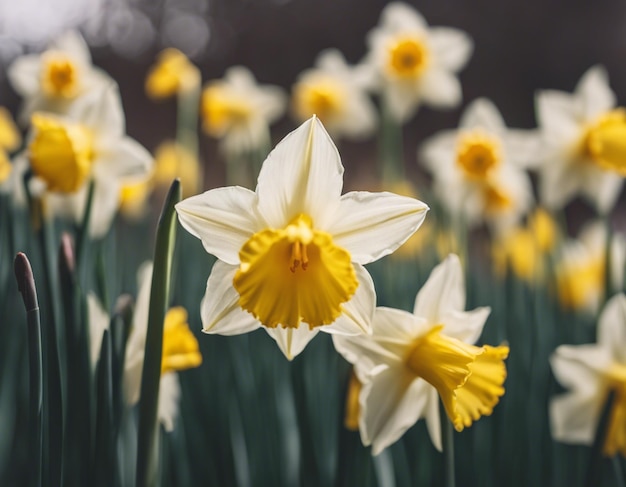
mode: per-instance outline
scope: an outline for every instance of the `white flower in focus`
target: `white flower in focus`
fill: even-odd
[[[94,181],[94,197],[89,232],[94,237],[103,236],[109,228],[120,202],[120,189],[123,185],[141,180],[148,175],[153,163],[151,156],[141,145],[124,134],[125,127],[124,116],[116,85],[108,85],[105,89],[93,92],[75,103],[64,117],[39,111],[32,116],[32,127],[27,150],[27,156],[34,176],[31,186],[34,192],[45,194],[47,208],[51,214],[68,217],[77,222],[82,220],[85,209],[90,179]]]
[[[461,263],[456,255],[451,254],[444,262],[436,267],[416,297],[413,313],[384,307],[377,308],[372,323],[373,335],[332,336],[336,348],[352,365],[362,386],[359,396],[359,428],[363,445],[372,445],[372,453],[376,455],[399,439],[419,418],[425,418],[430,437],[436,448],[442,450],[439,405],[440,397],[448,416],[457,431],[463,430],[484,415],[489,415],[504,393],[503,383],[506,377],[505,359],[508,355],[508,347],[472,346],[480,335],[491,309],[485,307],[465,312],[465,288]]]
[[[9,67],[7,75],[15,91],[24,98],[24,103],[20,117],[25,124],[34,111],[44,111],[59,114],[65,114],[76,100],[88,94],[94,90],[101,90],[103,86],[113,82],[109,76],[101,70],[92,66],[91,58],[88,47],[79,33],[75,31],[69,31],[53,42],[47,50],[42,53],[25,55],[19,58]]]
[[[606,439],[602,449],[605,456],[612,456],[618,453],[626,457],[626,365],[626,295],[618,294],[608,301],[599,318],[596,344],[574,345],[560,345],[550,358],[553,373],[560,384],[567,388],[568,392],[553,398],[550,404],[550,415],[552,436],[555,440],[566,443],[592,445],[602,410],[610,390],[615,390],[615,398],[609,413]]]
[[[539,91],[536,100],[538,122],[542,132],[545,150],[540,167],[539,193],[543,204],[553,210],[561,208],[577,195],[583,196],[601,213],[606,213],[612,209],[622,187],[622,177],[614,170],[617,166],[626,164],[626,111],[622,108],[615,108],[616,98],[608,84],[608,76],[602,67],[597,66],[588,70],[580,80],[573,94],[551,90]]]
[[[582,310],[590,314],[595,314],[598,310],[605,293],[606,253],[606,224],[600,220],[586,225],[581,231],[578,238],[565,241],[556,260],[554,269],[555,273],[557,294],[562,307],[571,310]],[[626,262],[626,243],[622,234],[612,233],[610,249],[611,269],[610,281],[613,289],[621,289],[624,275],[624,266]]]
[[[315,68],[304,71],[299,77],[292,89],[292,104],[293,112],[298,121],[302,122],[315,115],[319,118],[332,137],[364,138],[372,134],[376,127],[377,122],[375,108],[373,103],[366,92],[366,82],[359,69],[348,66],[344,58],[340,52],[334,49],[329,49],[319,54]]]
[[[205,87],[202,94],[202,113],[204,130],[211,136],[220,139],[221,148],[228,154],[237,154],[257,150],[269,143],[269,126],[284,113],[286,105],[286,97],[282,89],[276,86],[258,85],[252,74],[247,68],[239,66],[229,68],[223,79],[209,82]]]
[[[375,304],[374,288],[370,276],[363,266],[392,252],[412,235],[423,222],[428,206],[417,200],[388,193],[352,192],[342,195],[343,168],[336,148],[320,121],[314,117],[285,137],[268,156],[260,171],[256,192],[239,187],[218,188],[184,200],[176,205],[180,222],[185,229],[202,240],[205,249],[219,259],[213,267],[201,307],[204,332],[228,335],[245,333],[263,325],[289,360],[295,357],[319,331],[354,334],[369,331],[369,323]]]
[[[368,34],[369,53],[364,62],[370,69],[383,98],[383,102],[392,117],[399,122],[404,122],[414,114],[421,103],[437,108],[448,108],[456,106],[462,101],[462,91],[456,73],[462,69],[470,57],[473,47],[471,39],[462,31],[445,27],[429,27],[423,17],[409,5],[402,3],[391,3],[382,11],[380,24]]]
[[[537,154],[540,140],[534,131],[508,129],[495,105],[487,99],[477,99],[468,106],[464,112],[457,130],[446,130],[426,141],[420,151],[419,157],[433,175],[435,191],[450,214],[462,219],[470,226],[486,221],[494,231],[499,233],[511,228],[529,209],[533,201],[530,178],[523,168],[534,164]]]

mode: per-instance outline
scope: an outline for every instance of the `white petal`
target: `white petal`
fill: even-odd
[[[91,366],[95,369],[97,363],[100,355],[100,351],[104,332],[109,326],[110,318],[108,314],[103,308],[98,299],[93,293],[88,293],[87,298],[89,330],[90,344],[90,352]]]
[[[576,94],[581,97],[583,105],[583,113],[587,121],[600,115],[614,107],[616,103],[616,97],[609,85],[607,71],[601,66],[594,66],[585,73],[579,82],[576,88]]]
[[[202,194],[185,199],[176,205],[176,209],[181,225],[191,234],[201,239],[206,250],[228,264],[234,265],[239,263],[239,251],[245,242],[262,227],[254,210],[257,197],[255,193],[242,187],[226,187],[210,190]]]
[[[576,346],[570,345],[562,345],[557,348],[550,358],[550,362],[553,373],[558,382],[565,387],[570,389],[574,389],[586,396],[594,394],[596,390],[596,384],[601,381],[604,373],[612,365],[612,358],[609,350],[594,344]]]
[[[419,200],[389,193],[350,192],[341,197],[340,204],[331,225],[325,229],[332,235],[335,243],[350,252],[352,260],[361,264],[367,264],[393,252],[413,234],[422,223],[428,210],[428,206]]]
[[[39,55],[32,54],[19,57],[8,67],[7,75],[14,90],[23,97],[30,97],[39,91],[40,81],[41,60]]]
[[[91,58],[89,49],[84,39],[79,32],[75,30],[66,32],[51,44],[50,49],[56,49],[68,54],[85,65],[91,64]]]
[[[363,385],[360,397],[361,414],[359,424],[362,439],[364,444],[372,444],[372,454],[376,455],[396,441],[424,415],[429,393],[435,390],[421,379],[415,379],[404,366],[394,367],[382,366],[374,370],[368,380]]]
[[[179,403],[181,392],[178,374],[173,372],[169,372],[161,376],[159,389],[158,406],[158,420],[163,426],[166,432],[171,432],[174,428],[175,421],[178,415]]]
[[[433,27],[429,29],[428,38],[429,43],[437,63],[445,69],[454,72],[458,71],[464,67],[472,53],[473,49],[473,43],[471,38],[464,32],[460,30],[447,27]]]
[[[548,208],[552,210],[557,210],[562,208],[576,193],[579,189],[581,184],[579,174],[576,170],[572,170],[567,162],[555,158],[545,165],[539,181],[539,193],[542,203]]]
[[[534,169],[542,162],[542,152],[544,148],[542,139],[538,130],[531,130],[509,129],[504,137],[507,150],[507,158],[513,163],[521,168]]]
[[[362,266],[354,263],[354,267],[359,285],[354,295],[349,301],[342,305],[343,313],[332,325],[322,327],[320,330],[325,332],[351,335],[363,333],[371,333],[371,323],[374,313],[376,305],[376,296],[373,281],[368,271]]]
[[[208,280],[205,295],[201,303],[201,317],[203,325],[203,332],[211,334],[230,335],[236,335],[253,331],[261,326],[260,322],[239,306],[239,295],[233,287],[233,278],[239,266],[232,266],[218,260],[214,265]]]
[[[432,173],[448,172],[455,161],[457,139],[458,135],[456,130],[445,130],[436,134],[425,141],[420,148],[418,154],[418,160],[422,162]]]
[[[429,324],[440,324],[443,316],[450,311],[463,311],[465,307],[465,283],[462,265],[457,255],[451,253],[445,260],[433,269],[428,279],[416,296],[414,307],[414,315],[425,318]]]
[[[387,30],[394,31],[409,31],[416,30],[421,31],[427,29],[427,23],[421,14],[411,6],[401,2],[394,2],[387,5],[381,13],[380,25]]]
[[[128,406],[133,406],[138,403],[140,397],[141,387],[141,380],[143,368],[144,356],[144,349],[141,349],[141,353],[135,354],[131,357],[125,359],[123,377],[122,382],[124,402]]]
[[[472,344],[476,343],[481,334],[491,310],[489,307],[482,307],[469,311],[456,311],[456,310],[445,312],[441,317],[441,322],[444,326],[443,333],[447,335],[458,339],[464,342]]]
[[[551,399],[549,407],[551,434],[555,440],[567,443],[591,445],[595,436],[595,432],[601,411],[605,395],[599,389],[593,394],[589,395],[578,392],[567,393]]]
[[[279,327],[273,328],[264,328],[267,332],[276,342],[280,349],[288,360],[293,360],[317,334],[320,331],[318,326],[311,330],[304,324],[295,329]]]
[[[574,97],[568,93],[552,90],[545,90],[537,93],[535,101],[538,123],[548,139],[568,140],[577,135],[580,131],[579,108]]]
[[[484,98],[479,98],[471,103],[464,111],[459,124],[462,129],[472,129],[481,128],[493,134],[498,135],[502,134],[507,129],[499,111],[495,105],[491,100]]]
[[[438,394],[431,390],[429,390],[427,404],[424,409],[424,414],[428,432],[434,447],[441,452],[442,448],[441,422],[440,417],[440,402]]]
[[[95,181],[94,192],[90,219],[89,232],[90,236],[94,238],[101,238],[108,232],[115,216],[119,205],[120,186],[117,181],[108,179],[100,178]],[[85,197],[82,203],[80,213],[81,219],[86,207],[86,191]]]
[[[68,111],[67,116],[72,119],[84,124],[94,131],[97,137],[103,137],[107,136],[116,137],[122,137],[125,131],[125,119],[118,87],[113,81],[105,83],[76,100]]]
[[[439,69],[435,70],[433,69],[424,74],[421,84],[421,95],[424,103],[434,108],[439,108],[443,109],[456,107],[462,102],[462,93],[461,84],[454,74]]]
[[[421,93],[417,90],[415,86],[409,86],[405,83],[392,83],[385,85],[383,91],[383,104],[391,117],[397,122],[401,124],[405,122],[414,115],[422,102]]]
[[[115,138],[111,137],[100,141],[97,151],[97,157],[94,167],[94,172],[97,177],[103,177],[124,180],[138,180],[143,179],[148,176],[153,166],[153,159],[149,152],[141,145],[136,141],[129,137]]]
[[[337,149],[319,120],[314,116],[285,137],[275,148],[264,162],[259,175],[257,188],[258,200],[258,209],[271,227],[283,228],[297,215],[303,213],[312,217],[316,228],[325,228],[329,218],[333,213],[340,196],[343,182],[343,169]]]
[[[580,186],[581,191],[587,200],[593,205],[600,214],[604,215],[610,212],[613,208],[620,194],[623,183],[623,178],[615,173],[591,166],[586,171],[582,172],[580,177],[581,181]]]
[[[612,297],[605,306],[598,320],[598,344],[610,350],[613,358],[618,362],[626,365],[626,297],[622,292]]]

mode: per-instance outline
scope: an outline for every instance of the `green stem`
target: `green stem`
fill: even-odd
[[[200,78],[198,75],[198,82],[191,87],[185,90],[179,91],[177,98],[177,126],[176,139],[178,143],[192,153],[197,160],[198,153],[198,137],[197,132],[198,114],[200,103]]]
[[[608,395],[600,417],[590,455],[585,485],[591,487],[601,485],[602,477],[602,469],[603,451],[607,436],[610,423],[610,418],[612,409],[616,395],[615,391],[611,390]]]
[[[604,304],[608,301],[614,292],[612,280],[612,258],[611,251],[613,236],[610,219],[607,215],[605,218],[606,237],[605,246],[605,256],[604,263],[605,267],[604,272]]]
[[[43,427],[43,387],[42,342],[39,308],[35,283],[30,262],[24,253],[18,253],[14,262],[14,269],[19,291],[22,295],[27,317],[28,339],[29,373],[29,463],[31,467],[29,471],[29,485],[38,487],[42,485],[42,471],[43,449],[42,433]]]
[[[157,415],[162,353],[163,327],[164,320],[169,301],[169,291],[176,226],[175,204],[181,200],[181,188],[179,180],[175,180],[169,190],[158,225],[155,248],[154,267],[151,286],[145,354],[143,365],[139,409],[139,421],[136,481],[136,487],[154,487],[158,481],[158,434]]]
[[[440,402],[440,420],[441,424],[442,446],[444,460],[443,465],[444,472],[443,470],[444,487],[455,487],[455,470],[454,445],[453,426],[446,413],[442,404]]]

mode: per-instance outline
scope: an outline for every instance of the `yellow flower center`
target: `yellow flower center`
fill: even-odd
[[[485,180],[492,171],[500,165],[501,157],[501,149],[500,142],[494,137],[479,131],[473,131],[462,134],[457,141],[457,157],[456,162],[467,178],[474,180],[481,181]]]
[[[429,60],[429,54],[426,46],[422,39],[416,36],[404,36],[397,39],[389,45],[388,52],[389,53],[387,70],[393,76],[406,79],[419,77],[427,67]]]
[[[494,243],[494,264],[499,275],[505,275],[508,264],[515,275],[527,281],[531,281],[537,276],[538,268],[541,269],[541,255],[539,254],[535,236],[532,232],[524,228],[517,228]]]
[[[31,120],[34,131],[34,135],[28,149],[31,167],[34,173],[46,182],[49,190],[70,193],[76,192],[84,183],[91,172],[92,163],[94,158],[93,145],[93,137],[89,130],[80,125],[67,123],[46,115],[35,113]]]
[[[204,127],[208,134],[215,137],[221,137],[234,126],[245,125],[253,114],[253,108],[248,101],[237,94],[232,92],[229,88],[217,83],[205,88],[202,98],[202,110],[204,123]]]
[[[569,263],[571,262],[563,262],[561,266],[556,269],[556,277],[557,291],[560,302],[564,309],[575,310],[585,308],[593,296],[598,296],[603,288],[605,269],[604,260],[602,254],[581,262]]]
[[[244,244],[239,253],[241,263],[232,283],[240,296],[239,303],[243,309],[250,312],[266,327],[282,326],[286,328],[297,328],[302,320],[312,328],[333,323],[342,313],[342,303],[347,302],[355,293],[358,283],[350,255],[347,251],[333,244],[331,235],[313,228],[313,222],[309,216],[300,214],[284,229],[266,229],[256,233]]]
[[[202,362],[202,358],[197,340],[187,324],[187,311],[182,307],[173,307],[167,313],[164,320],[163,341],[161,374],[173,371],[183,370],[199,366]]]
[[[164,142],[158,146],[155,152],[155,158],[154,181],[156,185],[161,186],[169,187],[173,179],[180,178],[183,190],[183,196],[187,197],[197,193],[202,186],[202,177],[200,169],[200,164],[196,156],[180,144],[173,142]]]
[[[528,224],[529,229],[534,236],[534,239],[538,248],[542,252],[550,252],[555,246],[557,239],[558,230],[555,222],[549,212],[541,208],[537,208],[530,216]]]
[[[0,148],[5,150],[11,152],[18,148],[21,142],[21,135],[9,111],[5,107],[0,107]]]
[[[152,188],[151,181],[147,179],[123,185],[120,189],[119,206],[120,204],[120,212],[126,216],[132,218],[139,218],[145,213],[147,200]]]
[[[586,153],[594,162],[603,168],[614,171],[626,177],[626,109],[622,108],[618,108],[605,114],[592,126],[587,131],[584,141],[584,149]]]
[[[483,193],[485,208],[485,212],[490,215],[500,213],[509,210],[513,205],[513,201],[509,194],[507,193],[501,188],[490,182],[483,185]]]
[[[360,408],[359,397],[362,387],[361,383],[352,369],[349,381],[346,395],[346,399],[344,423],[345,428],[352,431],[357,431],[359,427]]]
[[[59,52],[49,52],[43,55],[43,67],[41,75],[41,85],[44,93],[49,97],[70,99],[75,97],[78,93],[80,85],[79,80],[79,71],[77,66],[71,58],[64,54]]]
[[[167,98],[180,92],[198,85],[200,78],[198,70],[189,60],[184,54],[176,49],[170,48],[161,52],[156,63],[150,71],[146,79],[145,88],[148,96],[157,99]]]
[[[609,420],[603,452],[606,456],[612,456],[619,453],[626,458],[626,365],[615,363],[609,371],[608,375],[610,383],[610,387],[615,390],[615,398],[609,416]]]
[[[0,150],[0,184],[4,183],[10,175],[12,170],[12,165],[6,153],[2,150]]]
[[[503,360],[508,356],[508,347],[478,347],[441,334],[442,325],[438,325],[414,341],[405,359],[406,366],[414,375],[427,381],[437,390],[447,414],[457,431],[462,431],[464,427],[469,426],[482,415],[490,414],[504,392],[502,385],[506,376],[506,371]]]
[[[327,123],[341,114],[345,108],[345,93],[341,86],[331,78],[327,77],[317,77],[317,78],[297,83],[294,88],[294,111],[297,118],[305,120],[315,114],[323,123]]]

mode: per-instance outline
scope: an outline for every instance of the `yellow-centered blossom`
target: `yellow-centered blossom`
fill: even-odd
[[[182,227],[202,240],[206,250],[218,258],[207,283],[207,290],[201,309],[204,331],[209,333],[238,334],[263,326],[276,341],[288,358],[292,359],[318,331],[353,334],[369,330],[369,321],[375,305],[371,278],[362,266],[394,251],[422,224],[428,206],[417,200],[388,193],[351,192],[341,196],[343,168],[336,148],[319,120],[313,117],[285,138],[269,155],[262,167],[255,192],[239,187],[218,188],[182,201],[176,207]]]
[[[452,216],[465,222],[471,227],[486,222],[495,234],[505,233],[517,223],[528,209],[533,199],[529,175],[522,169],[533,164],[539,145],[539,139],[535,132],[510,129],[506,127],[496,107],[488,99],[477,99],[468,106],[464,112],[457,130],[442,131],[425,142],[418,155],[433,175],[435,192]]]
[[[0,107],[0,149],[10,153],[16,150],[20,145],[22,140],[20,132],[15,123],[9,111],[5,107]]]
[[[113,82],[105,73],[92,65],[88,47],[79,33],[75,31],[69,31],[58,38],[42,53],[25,55],[17,58],[9,67],[7,75],[14,89],[24,100],[20,120],[25,124],[33,112],[44,111],[62,115],[66,114],[77,100]]]
[[[174,179],[180,179],[184,197],[195,195],[203,186],[202,173],[200,169],[200,162],[195,155],[183,146],[173,141],[165,141],[158,146],[154,153],[155,161],[155,167],[152,179],[155,185],[161,187],[169,187]]]
[[[379,25],[368,33],[369,52],[363,63],[364,72],[368,73],[375,90],[381,93],[386,110],[392,118],[401,123],[410,118],[422,103],[435,108],[450,108],[459,104],[462,96],[461,87],[456,75],[464,66],[470,57],[473,47],[472,41],[464,32],[450,28],[429,27],[423,17],[408,4],[393,2],[385,7],[381,14]]]
[[[269,142],[269,126],[283,114],[286,102],[285,96],[280,88],[274,86],[258,85],[251,72],[243,67],[237,66],[229,69],[223,79],[209,82],[204,89],[202,94],[201,111],[204,129],[210,136],[220,139],[221,148],[228,154],[236,154],[248,152],[260,149]]]
[[[79,223],[84,216],[89,182],[94,181],[94,196],[89,232],[94,237],[102,236],[107,230],[120,204],[121,188],[127,184],[133,184],[146,178],[150,173],[152,160],[148,152],[135,141],[124,135],[124,117],[116,85],[110,85],[75,102],[64,117],[39,111],[32,116],[32,131],[26,153],[35,180],[46,198],[46,205],[52,216],[66,216]]]
[[[371,135],[376,126],[376,115],[374,106],[366,90],[367,82],[360,69],[348,66],[343,56],[339,51],[332,49],[321,52],[318,57],[314,68],[304,71],[299,77],[292,89],[292,110],[295,117],[298,121],[303,121],[316,114],[333,137],[363,138]]]
[[[606,456],[620,455],[626,458],[626,296],[622,293],[615,296],[608,301],[601,314],[598,321],[597,343],[582,345],[562,345],[557,348],[550,359],[555,378],[569,391],[552,399],[550,406],[550,413],[552,436],[558,441],[567,443],[591,445],[596,435],[596,431],[604,404],[611,389],[616,393],[609,413],[605,441],[601,448]]]
[[[626,111],[622,108],[615,108],[616,96],[610,88],[606,71],[600,65],[589,69],[582,77],[573,93],[548,90],[539,92],[536,105],[538,122],[543,138],[544,145],[540,160],[539,193],[543,204],[550,210],[559,210],[579,194],[593,205],[598,212],[605,214],[612,209],[619,195],[626,172]]]
[[[460,261],[456,255],[450,255],[444,262],[435,268],[417,296],[413,313],[387,308],[377,308],[372,323],[373,335],[349,336],[334,335],[333,340],[336,348],[355,368],[356,374],[362,386],[359,397],[359,428],[363,444],[372,446],[372,453],[376,455],[400,438],[418,419],[425,417],[433,445],[441,450],[441,437],[438,402],[440,397],[447,414],[458,432],[485,415],[490,415],[503,394],[506,369],[504,362],[510,352],[507,346],[490,347],[473,345],[479,336],[490,311],[487,307],[464,312],[465,302],[464,278]]]
[[[200,82],[200,74],[198,69],[183,53],[176,49],[172,48],[164,49],[158,56],[156,63],[152,66],[146,78],[145,85],[146,92],[151,98],[158,99],[168,98],[182,92],[198,86]]]

